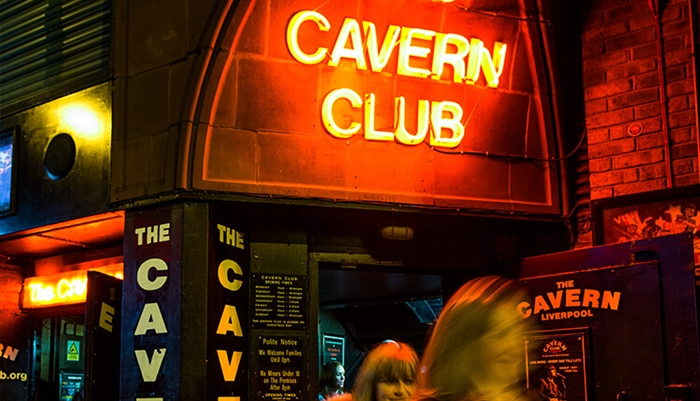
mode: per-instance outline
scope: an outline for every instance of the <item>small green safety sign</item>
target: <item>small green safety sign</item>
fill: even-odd
[[[80,342],[75,340],[68,340],[67,347],[67,360],[70,361],[79,361],[80,359]]]

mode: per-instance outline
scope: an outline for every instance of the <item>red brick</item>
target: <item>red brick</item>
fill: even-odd
[[[655,33],[653,29],[645,29],[645,30],[621,36],[614,39],[611,39],[606,42],[606,48],[608,52],[637,47],[646,43],[654,42],[655,38]]]
[[[647,58],[629,62],[623,65],[614,67],[609,69],[606,74],[607,80],[612,81],[617,79],[635,76],[644,73],[656,70],[656,61],[652,58]]]
[[[648,28],[655,28],[656,24],[656,20],[651,12],[647,13],[649,14],[641,15],[629,20],[629,28],[631,32]]]
[[[584,42],[582,49],[582,55],[584,59],[589,58],[603,54],[605,51],[604,41],[600,40],[589,40]]]
[[[682,159],[688,157],[695,157],[698,153],[697,143],[686,143],[672,146],[671,150],[672,156],[672,160]]]
[[[674,144],[680,144],[684,142],[694,141],[694,127],[684,127],[682,128],[678,128],[670,130],[670,135],[671,139]]]
[[[665,37],[676,35],[680,35],[689,33],[689,25],[687,19],[683,19],[665,24],[663,24],[662,28],[662,32]]]
[[[661,20],[662,24],[672,21],[677,20],[683,17],[683,7],[676,5],[667,5],[661,15]]]
[[[677,96],[690,94],[694,92],[693,79],[686,79],[686,80],[674,82],[667,85],[667,97],[669,98]]]
[[[642,150],[657,148],[663,147],[664,143],[664,134],[661,132],[656,132],[654,133],[637,137],[637,149]]]
[[[648,149],[650,150],[639,151],[613,156],[613,168],[615,170],[638,166],[647,165],[663,161],[664,160],[663,153],[663,149]]]
[[[603,199],[610,198],[613,196],[613,189],[611,188],[603,188],[601,189],[592,189],[591,192],[591,200]]]
[[[681,187],[693,185],[697,185],[699,182],[699,177],[697,173],[693,174],[692,174],[680,176],[674,178],[674,182],[676,186]]]
[[[586,72],[583,74],[583,78],[584,86],[586,87],[594,85],[602,84],[606,81],[605,70],[598,70],[594,71]]]
[[[635,90],[616,96],[610,97],[608,102],[611,110],[648,103],[659,101],[659,92],[657,88],[648,88],[650,89]]]
[[[668,54],[668,53],[684,49],[686,47],[685,40],[684,36],[675,36],[673,37],[667,38],[663,40],[663,47],[665,58]]]
[[[615,125],[633,121],[634,120],[633,111],[631,108],[628,108],[604,113],[593,116],[587,118],[587,125],[589,129],[596,128],[607,127]]]
[[[605,69],[628,62],[630,58],[628,52],[624,51],[620,51],[612,53],[607,53],[598,57],[583,60],[583,72],[593,71],[601,69]]]
[[[602,187],[638,181],[637,169],[627,169],[625,170],[609,171],[601,173],[594,173],[590,174],[590,181],[591,187]]]
[[[646,119],[653,117],[657,117],[661,115],[661,103],[653,103],[639,106],[634,108],[634,113],[637,118]]]
[[[675,66],[679,65],[688,64],[691,62],[691,54],[690,49],[686,48],[671,52],[664,52],[664,62],[665,66]]]
[[[615,23],[608,23],[600,25],[594,26],[587,26],[588,29],[583,32],[582,38],[584,42],[604,39],[619,35],[621,35],[629,32],[629,27],[627,21],[620,21]]]
[[[590,130],[587,132],[588,136],[588,144],[595,144],[608,141],[610,137],[608,129],[599,129],[595,130]]]
[[[633,137],[625,139],[599,144],[589,146],[588,151],[589,157],[590,159],[608,156],[618,155],[634,151],[635,147],[635,141]]]
[[[597,173],[611,170],[612,166],[612,159],[608,157],[606,158],[593,159],[589,161],[589,171],[592,173]]]
[[[613,8],[605,12],[604,13],[604,18],[606,22],[616,21],[621,20],[628,20],[640,17],[641,16],[645,16],[650,13],[650,10],[647,2],[643,2],[639,1],[639,2],[628,4],[618,7]]]
[[[658,72],[651,72],[649,73],[640,75],[634,78],[634,87],[639,88],[658,87],[660,83],[660,78]]]
[[[691,159],[683,159],[681,160],[674,160],[672,164],[673,166],[673,172],[674,176],[678,175],[689,174],[694,172],[693,163]]]
[[[670,128],[674,128],[687,126],[695,124],[696,119],[696,115],[695,110],[688,110],[688,111],[670,114],[668,118],[668,124]]]
[[[687,78],[686,70],[687,66],[685,65],[679,65],[671,67],[667,67],[665,73],[667,83],[681,80]]]
[[[667,110],[670,113],[684,111],[689,109],[689,98],[686,96],[679,96],[668,99]]]
[[[599,99],[591,100],[586,102],[585,107],[586,115],[588,116],[602,113],[607,111],[607,98],[601,98]]]
[[[656,43],[646,44],[632,49],[632,59],[637,60],[647,58],[658,58],[658,47]]]
[[[629,138],[628,131],[629,124],[625,124],[621,125],[617,125],[609,129],[610,134],[610,138],[611,140],[615,140]]]
[[[642,181],[642,182],[631,184],[627,184],[619,185],[614,188],[614,192],[615,196],[618,196],[648,192],[664,189],[667,187],[666,180],[664,179],[660,179],[658,180]]]
[[[599,2],[593,2],[591,6],[590,13],[597,13],[601,15],[606,11],[617,7],[625,4],[628,2],[625,0],[609,0],[611,1]]]
[[[644,166],[639,169],[640,181],[644,181],[653,180],[661,178],[666,178],[666,163],[657,163],[657,164],[646,166]]]

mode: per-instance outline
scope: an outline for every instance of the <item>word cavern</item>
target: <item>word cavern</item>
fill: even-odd
[[[310,23],[321,32],[330,32],[331,25],[327,18],[317,11],[304,10],[297,13],[292,17],[287,27],[287,47],[294,58],[303,64],[314,65],[327,61],[327,66],[338,67],[343,59],[352,61],[357,69],[380,73],[384,71],[392,54],[397,53],[396,75],[440,80],[447,64],[452,67],[452,81],[473,85],[480,78],[482,71],[488,87],[497,88],[503,69],[507,45],[496,41],[493,51],[493,58],[482,40],[475,38],[470,39],[455,33],[445,33],[424,29],[390,25],[381,43],[374,23],[346,17],[336,37],[333,48],[318,47],[311,52],[299,42],[299,31],[304,23]],[[406,127],[406,99],[401,96],[394,97],[394,127],[389,130],[378,130],[375,126],[376,95],[372,93],[359,94],[350,88],[339,88],[328,93],[323,100],[321,112],[324,127],[328,133],[337,138],[348,138],[361,132],[368,141],[394,141],[406,145],[417,145],[428,140],[430,146],[453,148],[458,146],[464,137],[463,110],[460,104],[451,101],[417,100],[417,128],[411,132]],[[333,112],[336,105],[340,100],[355,109],[362,109],[362,122],[350,121],[344,116],[342,125],[337,122]]]

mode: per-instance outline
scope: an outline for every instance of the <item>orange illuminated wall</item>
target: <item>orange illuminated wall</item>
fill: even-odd
[[[426,0],[367,1],[349,0],[340,2],[304,1],[244,2],[232,12],[235,23],[224,35],[226,52],[218,53],[202,105],[202,124],[197,131],[193,185],[200,189],[339,201],[397,203],[450,208],[475,208],[499,211],[559,214],[558,176],[552,115],[545,80],[541,37],[534,7],[529,1],[482,2],[478,7],[465,0],[445,4]]]

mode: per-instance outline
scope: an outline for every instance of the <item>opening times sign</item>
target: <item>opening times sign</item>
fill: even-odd
[[[279,329],[306,330],[306,277],[274,274],[252,274],[253,306],[252,329]]]

